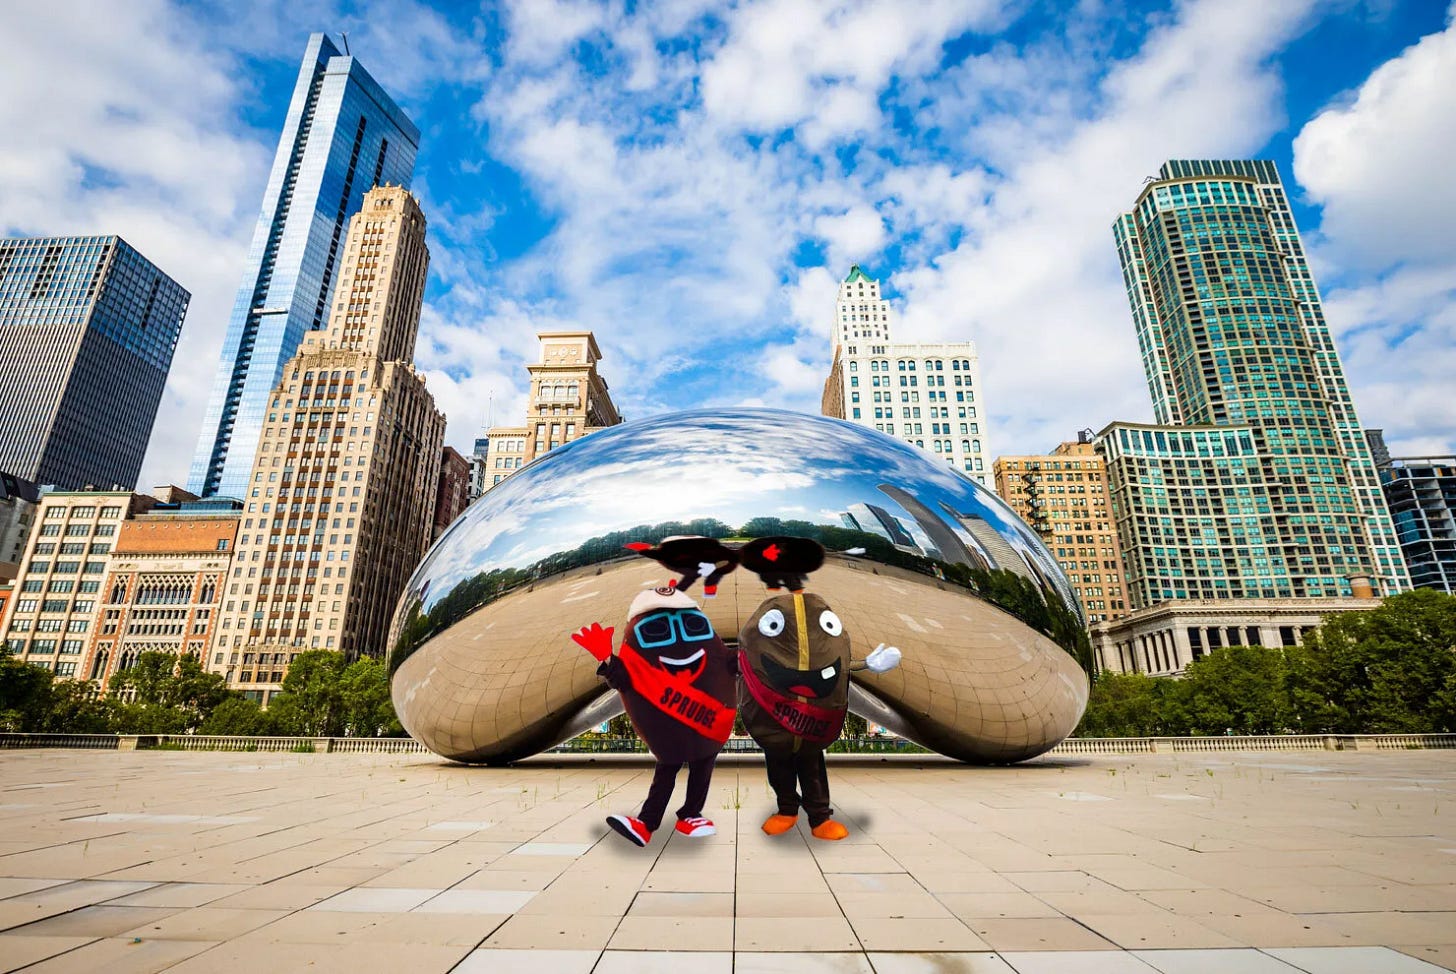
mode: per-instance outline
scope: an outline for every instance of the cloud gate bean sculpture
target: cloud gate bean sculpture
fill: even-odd
[[[623,712],[622,697],[597,677],[597,662],[569,639],[584,620],[625,625],[624,609],[638,593],[664,584],[664,569],[626,548],[684,535],[717,538],[729,548],[772,535],[812,539],[827,551],[811,585],[861,646],[894,645],[903,652],[903,664],[887,672],[857,671],[849,674],[848,710],[944,755],[974,763],[1011,763],[1044,753],[1071,733],[1086,706],[1091,650],[1077,601],[1067,580],[1038,537],[996,496],[916,447],[845,421],[785,411],[743,408],[668,414],[607,429],[553,450],[489,491],[450,526],[413,574],[391,627],[389,654],[393,700],[403,726],[434,753],[463,762],[505,763],[545,750]],[[717,634],[738,634],[764,601],[764,584],[752,572],[710,573],[717,594],[702,607]]]

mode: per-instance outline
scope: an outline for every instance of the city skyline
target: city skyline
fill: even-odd
[[[594,329],[612,363],[624,412],[635,418],[696,405],[763,403],[814,412],[833,324],[825,310],[851,263],[886,283],[901,340],[977,342],[999,454],[1041,453],[1080,427],[1151,417],[1107,226],[1164,158],[1273,158],[1283,168],[1363,422],[1385,427],[1398,454],[1449,452],[1455,407],[1439,392],[1452,349],[1450,313],[1436,301],[1452,286],[1448,188],[1419,168],[1439,158],[1451,101],[1435,81],[1454,70],[1456,38],[1441,11],[1408,2],[1381,11],[1294,5],[1282,10],[1191,4],[1155,11],[1154,26],[1094,22],[1082,13],[1056,29],[1037,11],[1016,15],[929,4],[903,20],[884,4],[827,12],[790,5],[623,14],[599,7],[494,6],[464,22],[415,4],[385,4],[266,12],[242,23],[189,8],[147,7],[133,24],[78,24],[63,11],[5,13],[27,51],[72,66],[90,46],[120,52],[131,28],[170,24],[156,50],[78,65],[48,112],[69,134],[37,125],[50,155],[0,149],[20,173],[20,192],[0,203],[0,230],[11,233],[122,233],[196,295],[141,482],[183,479],[218,351],[302,44],[310,30],[348,31],[352,50],[423,130],[416,185],[437,232],[418,360],[451,423],[446,441],[467,453],[492,396],[499,416],[519,412],[536,330]],[[188,151],[107,159],[105,148],[160,130],[154,144]],[[161,87],[195,69],[185,102]],[[1415,180],[1424,190],[1405,199],[1390,187]],[[1081,36],[1094,28],[1112,31],[1109,43]]]

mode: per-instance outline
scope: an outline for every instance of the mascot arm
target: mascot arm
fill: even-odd
[[[899,666],[902,658],[902,652],[896,647],[887,645],[882,642],[875,650],[868,654],[863,662],[851,664],[851,669],[858,670],[867,669],[875,673],[884,673]]]

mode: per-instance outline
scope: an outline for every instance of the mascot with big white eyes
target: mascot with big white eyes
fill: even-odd
[[[676,813],[676,831],[693,839],[717,834],[713,822],[702,815],[716,759],[733,729],[736,711],[736,660],[713,630],[710,621],[685,590],[702,577],[707,598],[714,597],[718,581],[737,565],[736,552],[707,537],[669,538],[656,547],[639,542],[626,546],[682,575],[681,580],[639,593],[629,606],[627,628],[618,654],[613,655],[613,630],[594,623],[570,637],[599,661],[598,675],[621,694],[626,711],[635,729],[657,761],[649,792],[637,815],[614,814],[607,817],[608,826],[636,845],[644,848],[661,824],[681,766],[688,765],[687,797]]]
[[[801,808],[807,815],[813,837],[835,841],[847,837],[848,829],[833,818],[824,749],[840,736],[847,712],[848,672],[853,668],[882,673],[900,664],[900,650],[882,644],[862,662],[851,663],[851,640],[840,619],[819,595],[803,592],[807,576],[823,564],[824,548],[810,539],[773,536],[752,541],[737,552],[739,565],[756,572],[772,593],[786,588],[789,593],[772,595],[751,616],[739,634],[740,711],[746,729],[764,752],[768,779],[777,799],[777,811],[761,825],[768,835],[780,835],[794,827]]]

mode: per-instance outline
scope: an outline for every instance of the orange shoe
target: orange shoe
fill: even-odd
[[[761,827],[766,834],[773,836],[782,834],[793,828],[797,821],[797,816],[792,816],[780,814],[775,814],[766,820]]]
[[[831,819],[826,821],[815,827],[811,831],[814,837],[825,840],[840,840],[846,838],[849,833],[847,828],[842,824]]]

